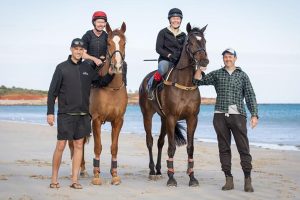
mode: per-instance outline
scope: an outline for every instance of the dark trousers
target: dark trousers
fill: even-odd
[[[222,169],[222,171],[226,172],[231,171],[231,156],[232,158],[231,149],[231,132],[233,136],[240,156],[240,163],[244,172],[251,172],[252,166],[251,162],[252,158],[250,154],[249,141],[247,135],[247,129],[246,125],[247,121],[245,116],[238,114],[232,114],[226,117],[224,113],[215,113],[214,115],[213,124],[217,135],[219,151],[219,155]]]

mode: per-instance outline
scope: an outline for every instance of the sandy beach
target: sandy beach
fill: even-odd
[[[119,152],[118,157],[119,171],[122,181],[121,185],[117,186],[110,185],[110,133],[102,133],[103,149],[101,160],[102,177],[104,181],[103,186],[95,186],[91,184],[93,149],[93,138],[86,147],[86,155],[87,169],[90,177],[79,179],[84,188],[80,190],[69,189],[70,162],[68,149],[65,150],[60,171],[60,189],[49,189],[52,156],[56,140],[56,127],[13,122],[0,121],[0,136],[1,140],[0,163],[0,199],[96,199],[180,199],[256,199],[300,199],[300,152],[264,149],[252,146],[251,151],[253,158],[253,168],[252,176],[255,193],[245,193],[243,189],[243,174],[239,162],[239,157],[235,146],[233,145],[233,171],[235,190],[225,192],[220,190],[224,182],[224,177],[221,171],[218,155],[217,143],[195,142],[195,174],[201,186],[192,188],[188,187],[189,178],[186,174],[187,156],[185,147],[177,148],[174,165],[176,170],[175,177],[178,183],[178,187],[167,188],[166,184],[167,180],[166,170],[167,146],[164,146],[162,167],[164,176],[162,180],[148,181],[148,153],[145,143],[145,135],[121,134],[119,141]],[[156,160],[156,145],[154,145],[155,158]]]

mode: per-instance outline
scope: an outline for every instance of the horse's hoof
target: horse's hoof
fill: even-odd
[[[195,187],[199,186],[199,183],[197,179],[193,177],[194,178],[190,178],[189,185],[191,187]]]
[[[85,178],[89,177],[89,175],[87,171],[85,170],[80,172],[80,177]]]
[[[112,177],[112,179],[111,184],[114,185],[119,185],[121,182],[121,178],[118,176],[114,176],[116,177]]]
[[[156,175],[149,175],[148,179],[149,177],[149,180],[154,181],[156,180]]]
[[[164,178],[163,177],[162,174],[156,174],[156,180],[160,180]]]
[[[100,177],[93,177],[92,182],[93,185],[102,185],[102,181]]]
[[[167,186],[170,187],[177,187],[177,181],[174,179],[176,178],[170,177],[168,181],[167,182]]]

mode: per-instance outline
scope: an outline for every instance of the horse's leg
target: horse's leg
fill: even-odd
[[[194,135],[198,120],[197,116],[191,116],[186,120],[187,124],[187,146],[188,162],[188,166],[187,173],[189,176],[190,177],[189,186],[198,186],[199,184],[198,180],[194,177],[194,173],[193,169],[194,165],[193,155],[194,151]]]
[[[88,177],[88,174],[85,167],[85,160],[84,155],[85,149],[85,145],[87,142],[87,137],[85,137],[83,143],[84,144],[83,147],[82,159],[81,164],[80,176],[83,177]]]
[[[99,118],[97,118],[92,121],[93,134],[94,138],[94,151],[95,157],[93,160],[93,168],[94,166],[93,172],[94,176],[92,180],[92,184],[97,185],[101,185],[102,183],[102,181],[100,175],[100,155],[102,150],[101,137],[101,122]]]
[[[176,121],[174,118],[174,116],[168,116],[166,119],[166,130],[168,137],[168,154],[169,158],[167,161],[168,175],[169,179],[167,182],[167,186],[177,186],[177,182],[174,177],[174,173],[173,160],[175,153],[176,149],[175,140],[175,136],[174,136]]]
[[[123,118],[120,118],[115,120],[111,123],[112,127],[112,131],[111,140],[112,138],[111,151],[112,156],[111,163],[111,171],[112,179],[111,184],[115,185],[119,185],[121,182],[121,180],[117,173],[117,161],[118,145],[118,141],[121,128],[123,124]]]
[[[149,175],[149,179],[152,180],[156,180],[155,170],[154,168],[155,166],[153,158],[153,154],[152,149],[153,145],[152,128],[152,121],[153,113],[152,113],[146,112],[148,113],[143,114],[144,128],[146,132],[146,144],[148,149],[149,155],[149,168],[150,170]]]
[[[164,141],[166,134],[166,128],[165,121],[163,118],[161,121],[161,127],[160,134],[157,145],[158,149],[158,154],[156,166],[156,178],[160,178],[162,177],[161,168],[161,161],[162,149],[164,145],[165,139]]]
[[[74,152],[74,145],[72,140],[68,140],[69,150],[70,148],[70,154],[71,160],[72,160]]]
[[[74,145],[72,140],[68,140],[68,143],[70,151],[70,159],[72,160],[73,159],[74,151]],[[72,168],[69,170],[71,170],[70,173],[71,176],[72,174]]]

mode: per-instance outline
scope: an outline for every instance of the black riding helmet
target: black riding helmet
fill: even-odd
[[[183,16],[182,11],[180,9],[176,8],[172,8],[169,12],[168,15],[168,19],[170,19],[172,17],[180,17],[182,20]]]

